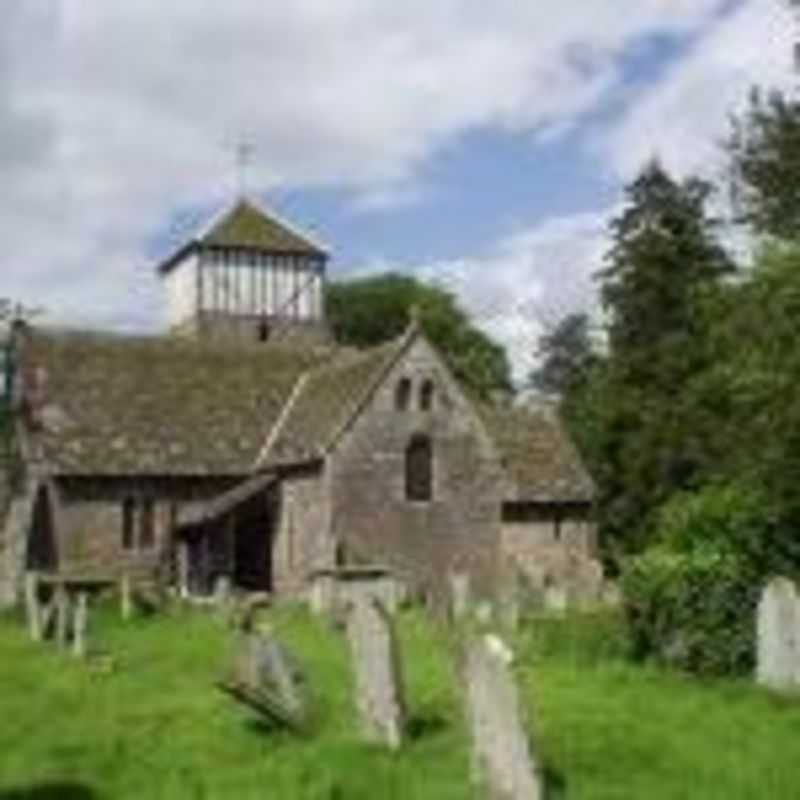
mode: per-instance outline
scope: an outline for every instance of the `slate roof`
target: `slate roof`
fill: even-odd
[[[33,329],[26,335],[21,353],[29,406],[33,407],[46,457],[56,473],[108,475],[201,475],[248,474],[259,451],[301,374],[308,368],[334,358],[332,349],[301,350],[287,345],[214,344],[165,338],[56,333]]]
[[[30,329],[24,337],[21,354],[28,406],[32,409],[45,455],[55,474],[86,475],[211,475],[252,476],[254,470],[304,462],[324,455],[414,337],[413,329],[394,341],[365,351],[336,348],[300,348],[286,344],[258,344],[198,342],[162,337],[132,337]],[[553,412],[519,407],[491,407],[471,400],[502,456],[507,478],[506,501],[575,502],[592,500],[594,487],[574,447]]]
[[[594,486],[576,449],[554,411],[521,407],[484,407],[479,409],[487,427],[500,452],[506,473],[507,483],[504,499],[510,502],[590,502],[594,494]]]
[[[280,422],[260,461],[260,466],[275,465],[321,457],[333,442],[336,436],[355,414],[385,373],[399,356],[409,341],[409,333],[385,344],[341,359],[333,365],[320,367],[304,376],[287,408],[286,415]]]
[[[166,273],[192,251],[202,246],[250,249],[276,254],[297,255],[321,258],[328,256],[326,250],[318,244],[273,213],[267,212],[248,199],[242,198],[207,230],[189,241],[159,265],[158,272]]]

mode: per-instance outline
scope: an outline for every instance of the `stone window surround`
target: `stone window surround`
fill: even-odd
[[[414,380],[404,375],[397,382],[394,395],[394,406],[396,411],[409,411],[414,393]],[[426,412],[433,410],[436,391],[436,384],[432,378],[427,377],[421,382],[417,394],[417,407],[419,411]]]
[[[404,466],[404,498],[408,504],[426,506],[434,500],[435,473],[435,464],[433,442],[429,435],[422,433],[416,433],[411,436],[405,449]],[[421,465],[419,461],[412,462],[412,458],[420,459],[424,456],[425,460]],[[414,471],[423,469],[422,477]]]
[[[412,381],[407,377],[402,377],[398,382],[396,386],[394,399],[395,409],[398,411],[404,411],[408,410],[412,393]]]

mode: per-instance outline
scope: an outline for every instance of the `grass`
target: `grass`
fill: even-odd
[[[0,619],[0,800],[135,798],[291,798],[322,800],[472,798],[468,782],[468,750],[444,636],[415,613],[404,613],[399,624],[412,738],[398,755],[359,742],[346,649],[340,635],[296,608],[274,611],[274,627],[307,670],[318,708],[318,733],[304,740],[260,729],[252,717],[211,686],[226,666],[231,634],[212,616],[184,611],[123,624],[111,610],[101,610],[92,620],[92,638],[113,656],[113,670],[77,662],[47,646],[30,643],[18,621]],[[536,746],[546,769],[552,797],[573,800],[716,798],[727,800],[800,797],[800,703],[775,697],[740,681],[701,682],[624,662],[617,626],[605,617],[564,621],[536,620],[515,637],[518,679],[532,719]]]

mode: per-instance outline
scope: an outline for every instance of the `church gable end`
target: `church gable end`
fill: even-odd
[[[343,542],[352,560],[388,564],[415,587],[435,592],[442,587],[442,576],[451,570],[472,572],[479,586],[490,587],[496,562],[500,517],[500,471],[495,449],[486,434],[482,422],[439,356],[423,336],[414,334],[381,377],[354,418],[344,428],[328,456],[334,541]],[[398,392],[405,398],[398,404]]]

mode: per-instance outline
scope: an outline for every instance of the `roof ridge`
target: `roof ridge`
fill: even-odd
[[[362,392],[361,397],[356,399],[351,412],[343,423],[336,428],[334,434],[330,436],[327,444],[322,448],[323,452],[329,451],[348,428],[352,422],[360,413],[366,403],[383,380],[386,375],[420,331],[417,326],[409,326],[401,336],[386,343],[387,359],[369,382]],[[397,346],[393,353],[390,345]]]
[[[304,371],[299,375],[285,404],[269,433],[253,464],[253,469],[258,470],[267,459],[269,453],[278,437],[281,430],[289,416],[302,390],[310,375],[314,372],[314,368],[310,367]]]

